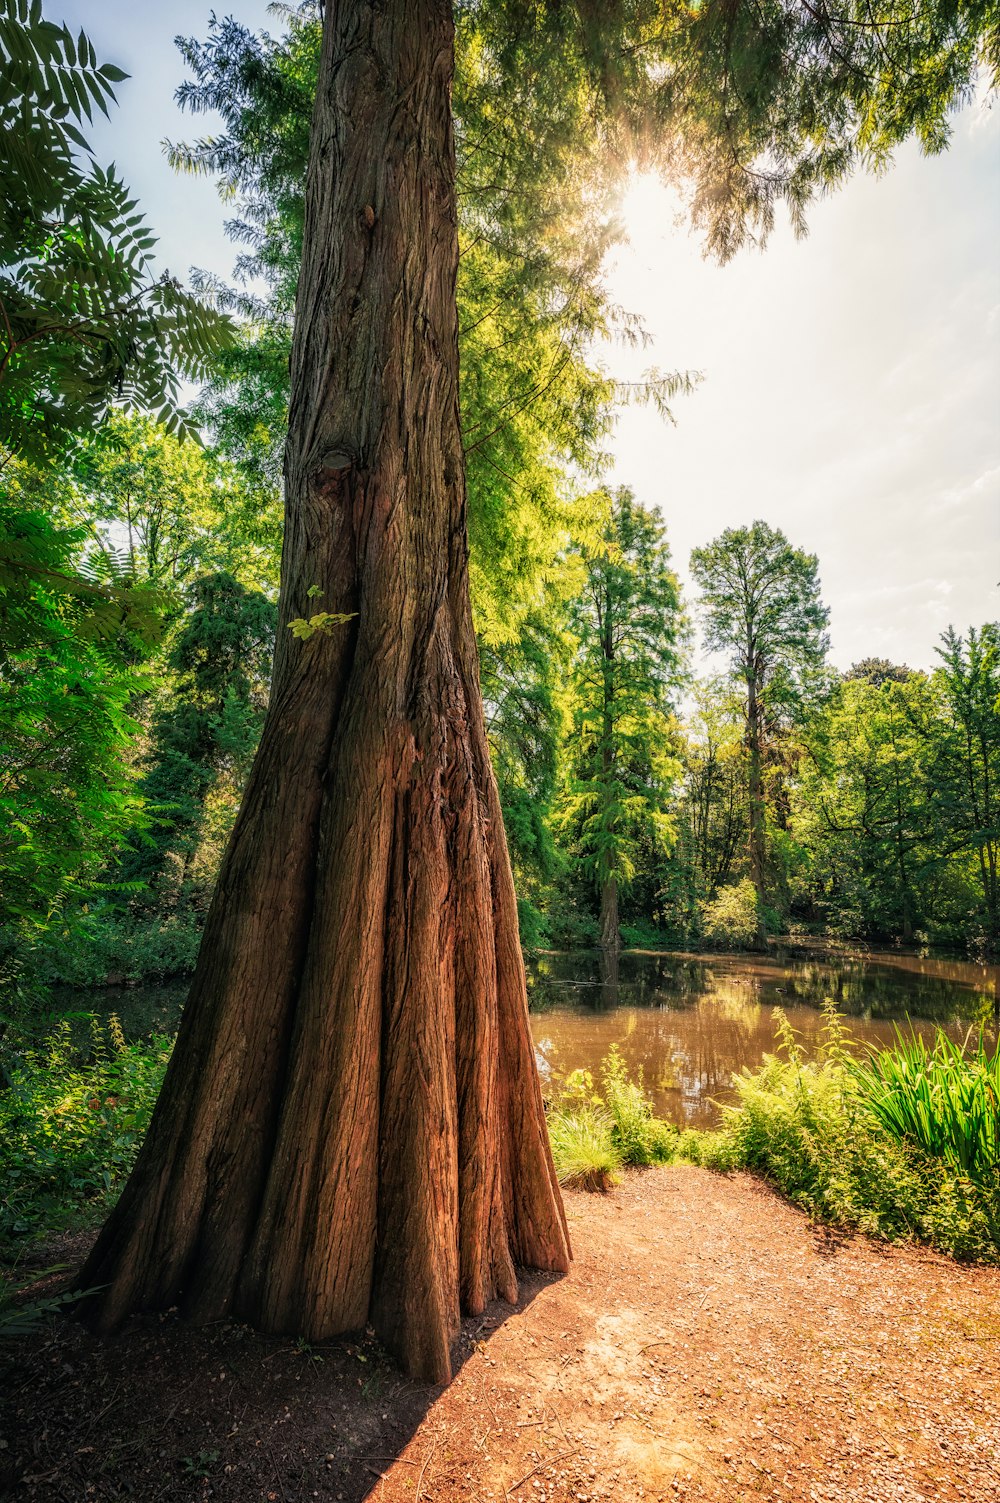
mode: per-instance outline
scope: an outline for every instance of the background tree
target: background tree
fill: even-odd
[[[854,664],[844,676],[845,680],[864,680],[879,688],[888,682],[903,684],[908,682],[914,672],[908,666],[895,664],[887,659],[876,657],[868,657]]]
[[[94,900],[114,853],[144,818],[127,749],[139,729],[132,712],[136,697],[149,686],[141,665],[157,622],[148,594],[97,582],[86,570],[81,531],[55,527],[39,503],[50,499],[52,485],[13,461],[0,480],[0,924],[0,974],[7,1007],[32,997],[31,956],[41,937],[76,904]]]
[[[926,748],[913,720],[930,689],[924,675],[910,673],[901,681],[895,675],[859,676],[853,671],[837,685],[827,706],[816,716],[806,736],[808,751],[800,769],[793,822],[798,836],[811,851],[811,880],[830,926],[843,932],[878,936],[897,935],[910,942],[926,914],[928,863],[933,860],[932,819]]]
[[[275,590],[280,536],[275,492],[266,499],[258,492],[253,516],[248,523],[243,486],[234,466],[193,439],[179,439],[150,418],[115,410],[93,431],[81,436],[68,449],[62,465],[63,483],[52,502],[69,523],[87,527],[91,544],[88,557],[95,572],[127,573],[136,581],[156,587],[168,609],[180,610],[184,589],[199,575],[223,568],[240,576],[248,584]]]
[[[692,552],[690,568],[702,594],[705,647],[729,655],[730,670],[745,686],[744,712],[747,782],[750,873],[758,898],[759,943],[765,939],[765,910],[768,898],[765,840],[764,760],[781,717],[794,712],[824,662],[828,641],[825,630],[829,614],[820,600],[817,558],[792,547],[783,533],[758,520],[750,528],[728,529],[710,545]]]
[[[166,658],[165,667],[176,676],[171,695],[152,719],[149,754],[137,791],[145,802],[144,820],[147,828],[120,865],[122,877],[131,887],[141,883],[140,906],[174,907],[185,886],[214,797],[226,783],[230,802],[237,799],[256,746],[266,705],[276,618],[275,605],[260,592],[248,590],[228,573],[202,574],[188,590],[186,615]],[[192,896],[204,903],[207,894],[203,891]]]
[[[562,596],[564,581],[548,586],[538,612],[524,618],[514,639],[505,644],[480,644],[481,681],[487,730],[518,896],[519,930],[524,948],[534,948],[546,935],[546,921],[541,911],[558,869],[558,854],[552,830],[559,750],[565,734],[564,686],[573,645],[567,628],[567,605]]]
[[[1000,797],[1000,624],[991,621],[979,629],[970,628],[963,638],[950,627],[943,635],[938,652],[942,664],[933,677],[940,692],[936,722],[924,720],[920,729],[927,743],[934,802],[942,828],[938,842],[945,847],[962,845],[972,859],[979,890],[979,907],[987,946],[996,949],[1000,940]]]
[[[949,629],[940,640],[941,666],[928,676],[873,659],[854,666],[835,687],[826,704],[811,717],[804,734],[805,750],[792,791],[792,834],[808,854],[804,868],[795,879],[800,894],[817,907],[830,931],[886,939],[919,939],[972,946],[987,953],[996,947],[994,917],[997,819],[995,793],[1000,744],[998,715],[997,628],[989,623],[962,636]]]
[[[688,835],[690,857],[695,867],[697,896],[710,899],[732,879],[747,843],[747,786],[745,725],[741,702],[725,679],[716,677],[695,685],[692,711],[687,720],[688,737],[685,750],[682,816]]]
[[[572,680],[573,728],[559,818],[564,829],[573,836],[578,859],[600,894],[600,945],[605,951],[619,950],[619,892],[636,874],[635,849],[645,836],[656,850],[668,845],[674,832],[667,805],[679,769],[670,747],[671,696],[679,684],[684,626],[677,579],[670,567],[664,529],[656,514],[637,503],[625,488],[595,494],[590,538],[577,549],[583,579],[570,616],[577,643]]]

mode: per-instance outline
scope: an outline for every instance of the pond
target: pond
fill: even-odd
[[[891,1043],[896,1026],[913,1027],[931,1040],[938,1025],[959,1041],[982,1021],[995,1037],[998,967],[898,953],[834,954],[821,951],[776,949],[763,956],[699,955],[629,952],[621,954],[617,984],[601,978],[601,958],[597,952],[540,955],[530,973],[531,1025],[545,1090],[553,1093],[569,1072],[580,1067],[598,1076],[602,1057],[617,1043],[632,1075],[641,1074],[659,1115],[680,1125],[702,1128],[717,1125],[720,1105],[733,1099],[731,1075],[775,1049],[776,1009],[781,1008],[808,1052],[814,1052],[823,1025],[822,1004],[832,998],[854,1038],[862,1043]]]
[[[598,1075],[601,1060],[616,1042],[633,1074],[640,1070],[658,1114],[684,1126],[708,1127],[718,1122],[719,1104],[732,1099],[731,1076],[743,1066],[754,1067],[775,1044],[775,1009],[781,1007],[808,1050],[815,1049],[822,1025],[821,1005],[830,997],[847,1020],[851,1033],[861,1042],[891,1042],[895,1026],[912,1024],[930,1039],[939,1024],[958,1040],[980,1021],[992,1027],[997,1003],[997,967],[899,953],[841,954],[804,948],[771,950],[767,956],[702,955],[626,952],[620,958],[617,985],[602,980],[599,952],[539,955],[529,966],[531,1024],[546,1092],[551,1095],[568,1072],[580,1067]],[[188,984],[186,980],[159,986],[62,991],[57,1003],[59,1012],[117,1013],[129,1038],[175,1031]]]

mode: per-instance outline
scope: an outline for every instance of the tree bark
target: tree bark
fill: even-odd
[[[516,1264],[565,1271],[571,1253],[547,1136],[530,1032],[512,878],[485,732],[469,599],[464,475],[458,416],[457,239],[451,106],[453,31],[450,0],[329,0],[308,171],[304,250],[293,348],[280,623],[270,710],[235,831],[226,854],[172,1062],[139,1162],[80,1279],[101,1286],[94,1317],[107,1328],[135,1310],[177,1305],[201,1320],[233,1314],[267,1330],[321,1339],[373,1322],[380,1337],[414,1377],[446,1382],[461,1311],[478,1312],[492,1296],[516,1298]],[[349,624],[297,641],[287,623],[320,611],[354,613]]]
[[[756,947],[762,950],[766,948],[766,931],[764,919],[766,900],[765,855],[765,823],[760,726],[760,707],[756,674],[752,668],[747,673],[747,726],[749,845],[751,878],[756,892],[757,920]]]
[[[605,805],[602,814],[602,836],[609,841],[615,832],[616,818],[612,810],[615,798],[615,667],[614,613],[610,589],[605,581],[603,593],[602,628],[602,692],[601,795]],[[607,868],[603,873],[600,886],[600,947],[605,954],[617,956],[620,946],[619,901],[617,872],[619,853],[615,843],[601,855],[602,864]],[[615,982],[617,982],[617,959],[615,965]]]
[[[600,945],[603,950],[617,953],[620,947],[620,934],[618,888],[617,877],[612,873],[602,881],[600,892]]]

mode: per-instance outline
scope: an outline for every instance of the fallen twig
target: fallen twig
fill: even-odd
[[[509,1489],[505,1486],[504,1490],[506,1494],[521,1487],[525,1482],[529,1480],[545,1465],[554,1465],[558,1462],[565,1459],[579,1451],[579,1446],[550,1459],[542,1458],[521,1478],[516,1482],[510,1485]]]
[[[429,1449],[425,1458],[418,1477],[414,1503],[418,1503],[421,1495],[423,1481],[429,1462],[437,1447],[440,1437],[436,1437],[433,1443]]]

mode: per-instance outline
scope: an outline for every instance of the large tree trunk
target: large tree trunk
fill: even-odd
[[[96,1316],[107,1327],[134,1310],[177,1304],[200,1319],[232,1313],[268,1330],[319,1339],[372,1322],[412,1375],[446,1382],[461,1310],[477,1313],[493,1295],[516,1298],[516,1264],[566,1270],[571,1253],[548,1142],[530,1032],[511,872],[484,727],[468,587],[464,480],[457,407],[456,221],[450,92],[454,36],[449,0],[330,0],[310,154],[305,239],[293,354],[281,619],[270,710],[239,818],[226,855],[173,1059],[141,1158],[81,1277],[86,1286],[103,1285]],[[297,641],[287,623],[320,611],[356,613],[349,624]]]

